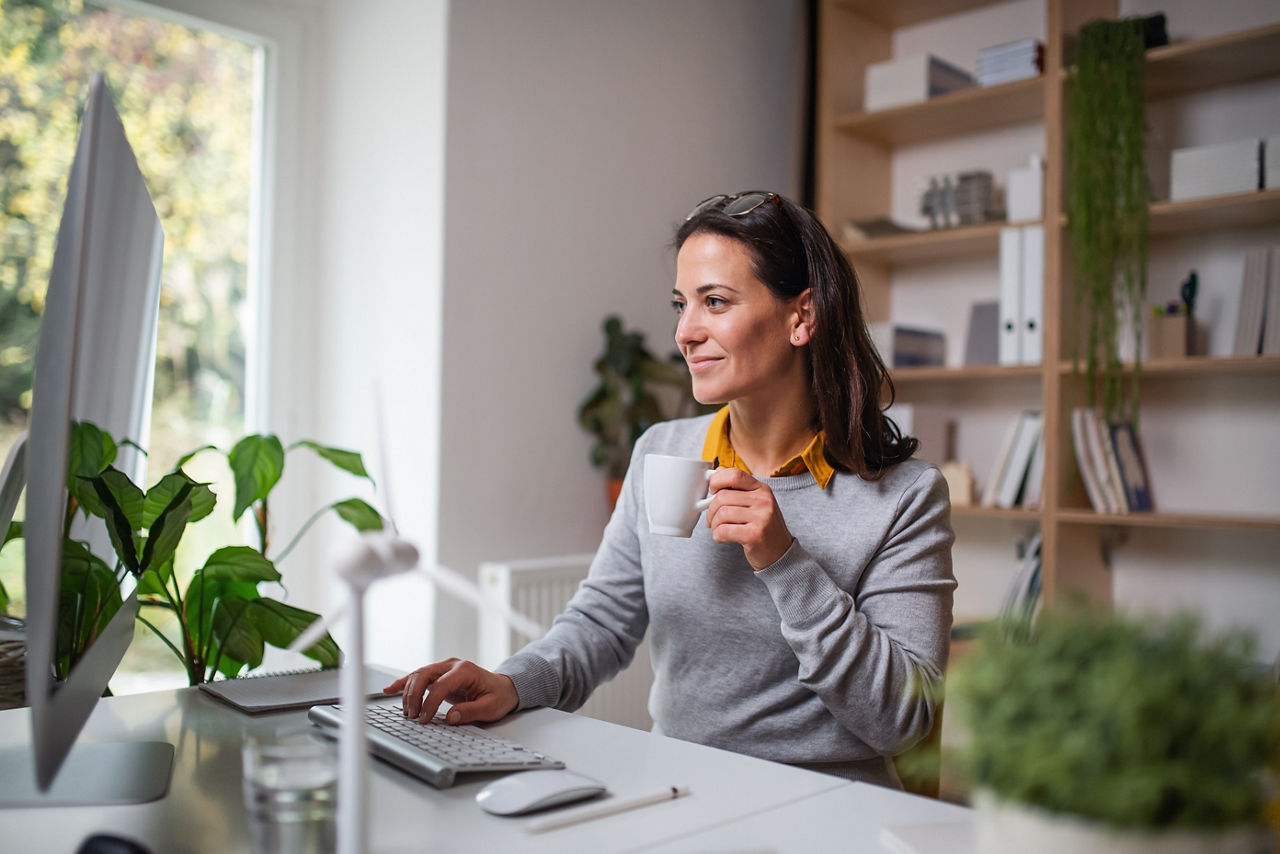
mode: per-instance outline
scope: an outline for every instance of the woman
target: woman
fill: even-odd
[[[810,212],[774,193],[750,192],[710,198],[696,206],[676,233],[677,273],[672,302],[679,318],[675,339],[690,368],[694,395],[700,402],[726,404],[717,414],[656,424],[637,443],[618,505],[585,582],[548,633],[491,672],[456,658],[421,668],[387,687],[388,694],[403,690],[405,714],[427,721],[447,698],[449,724],[496,720],[516,709],[547,705],[570,710],[581,707],[595,687],[625,667],[648,629],[656,678],[649,701],[655,732],[883,785],[899,786],[891,759],[927,734],[934,723],[935,691],[947,658],[953,588],[948,494],[936,468],[910,458],[918,442],[902,436],[878,406],[887,371],[868,339],[853,269]],[[644,460],[651,452],[716,460],[705,524],[690,540],[649,534],[643,504]]]

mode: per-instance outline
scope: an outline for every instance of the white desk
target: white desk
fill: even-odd
[[[571,768],[605,781],[613,795],[628,796],[683,782],[692,788],[690,797],[541,834],[527,833],[528,817],[506,818],[487,815],[474,802],[475,793],[495,775],[466,775],[451,789],[437,790],[378,761],[371,762],[371,850],[375,852],[532,852],[742,849],[772,851],[814,851],[882,850],[874,840],[882,823],[954,821],[968,810],[548,709],[518,714],[491,727],[495,734],[511,738],[560,758]],[[192,688],[105,699],[99,704],[80,740],[168,740],[176,749],[169,794],[159,801],[137,806],[18,809],[0,811],[0,848],[7,852],[73,852],[86,835],[104,831],[136,838],[156,853],[249,851],[248,830],[241,800],[241,743],[251,734],[283,733],[308,727],[303,711],[248,717]],[[29,713],[25,709],[0,712],[0,748],[26,743]]]

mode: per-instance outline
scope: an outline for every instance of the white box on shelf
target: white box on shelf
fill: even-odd
[[[1032,153],[1028,167],[1009,171],[1005,196],[1008,222],[1037,221],[1043,218],[1043,193],[1044,179],[1043,158],[1037,153]]]
[[[1255,191],[1261,184],[1262,144],[1259,138],[1232,142],[1176,149],[1171,154],[1170,200],[1177,200]]]
[[[868,112],[922,101],[935,96],[975,86],[974,77],[963,70],[932,55],[922,54],[870,64],[865,69],[864,110]]]
[[[1270,136],[1263,140],[1263,174],[1262,189],[1268,189],[1280,188],[1280,136]]]

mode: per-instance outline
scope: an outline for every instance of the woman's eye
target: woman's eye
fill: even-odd
[[[706,304],[708,308],[715,309],[729,305],[725,299],[715,296],[710,296],[706,298]]]
[[[678,315],[682,314],[685,306],[683,302],[675,300],[671,301],[671,306],[674,312]]]

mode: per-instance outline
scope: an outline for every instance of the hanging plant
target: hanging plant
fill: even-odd
[[[1068,102],[1067,185],[1069,234],[1074,258],[1076,328],[1087,329],[1085,363],[1090,406],[1100,405],[1108,420],[1137,421],[1143,303],[1146,289],[1148,214],[1148,185],[1145,158],[1144,90],[1145,68],[1143,19],[1097,20],[1084,25],[1080,33],[1075,75]],[[1130,332],[1134,345],[1134,368],[1126,391],[1120,355],[1121,331]],[[1074,358],[1078,370],[1080,338],[1077,334]]]

